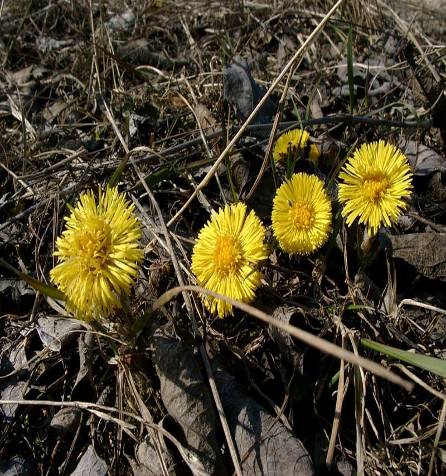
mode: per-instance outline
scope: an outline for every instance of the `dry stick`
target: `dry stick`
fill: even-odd
[[[99,69],[97,57],[96,40],[96,32],[95,34],[93,15],[92,0],[89,0],[90,25],[91,29],[92,36],[93,50],[93,58],[94,66],[96,71],[98,90],[99,88],[99,93],[102,93]]]
[[[359,366],[373,373],[378,376],[401,386],[406,390],[410,391],[415,387],[413,383],[409,382],[382,366],[370,360],[355,354],[319,337],[312,334],[297,327],[287,324],[275,319],[262,311],[246,303],[240,302],[223,295],[198,286],[187,285],[173,288],[166,292],[157,299],[153,305],[153,312],[164,306],[176,295],[185,291],[191,291],[211,296],[217,299],[220,299],[245,312],[267,324],[272,325],[288,333],[297,339],[325,353]]]
[[[115,132],[129,157],[129,159],[137,174],[139,179],[156,210],[163,230],[171,258],[180,286],[185,287],[178,261],[174,252],[170,238],[170,234],[165,222],[159,205],[145,181],[142,173],[129,153],[128,147],[118,128],[110,111],[103,97],[102,98],[107,117]],[[219,416],[237,476],[242,476],[242,473],[236,448],[231,435],[229,427],[213,375],[209,360],[203,344],[200,344],[200,351],[214,400]],[[198,327],[195,318],[189,295],[183,291],[183,295],[188,312],[191,319],[193,330],[195,336],[199,335]]]
[[[199,347],[204,364],[209,383],[224,432],[228,446],[237,476],[242,476],[242,472],[236,448],[233,441],[221,401],[215,382],[209,360],[203,343]],[[170,239],[170,235],[160,209],[158,203],[148,187],[137,165],[132,163],[140,179],[156,210],[159,217],[171,258],[180,286],[185,287],[184,282],[174,250]],[[189,295],[187,292],[183,292],[183,295],[188,313],[191,319],[193,331],[195,336],[199,335],[199,332]]]
[[[81,409],[85,410],[107,421],[111,421],[121,426],[133,440],[138,440],[128,431],[136,426],[116,417],[109,415],[112,413],[118,413],[129,417],[146,426],[155,430],[159,433],[168,438],[177,448],[185,460],[191,460],[191,452],[186,448],[171,434],[162,427],[152,422],[147,422],[141,417],[135,414],[115,408],[89,402],[79,401],[64,402],[60,401],[40,400],[0,400],[0,405],[17,405],[40,406],[44,406],[65,407]],[[110,414],[104,413],[109,412]]]
[[[167,224],[168,228],[179,218],[199,192],[207,185],[221,163],[244,132],[247,127],[285,75],[293,66],[298,59],[317,36],[330,18],[336,11],[343,2],[343,0],[338,0],[332,8],[313,31],[284,68],[270,87],[233,138],[228,144],[209,171],[191,195],[177,213],[170,220]]]
[[[345,364],[342,358],[340,364],[339,379],[338,384],[337,395],[335,407],[335,414],[333,422],[332,427],[326,458],[326,466],[330,469],[332,462],[335,448],[336,444],[336,440],[339,428],[341,413],[344,399],[345,395],[344,391],[345,383]],[[345,336],[342,330],[342,338],[341,345],[344,349]]]
[[[440,415],[435,438],[433,446],[429,465],[428,476],[431,476],[433,471],[434,467],[435,456],[437,451],[440,439],[444,425],[446,417],[446,401],[443,401],[443,404]]]
[[[356,455],[357,475],[364,475],[365,453],[364,426],[364,404],[366,388],[365,383],[365,377],[363,369],[359,366],[354,368],[354,381],[355,403],[355,416],[356,438]],[[351,334],[348,334],[355,355],[358,355],[357,347]]]
[[[391,366],[399,369],[404,373],[411,379],[416,383],[422,387],[436,397],[444,401],[446,401],[446,394],[438,391],[427,384],[421,379],[409,370],[402,364],[396,363],[391,364]]]
[[[132,391],[140,412],[145,420],[153,424],[153,419],[150,412],[144,403],[137,389],[132,375],[129,368],[123,365],[123,370]],[[150,435],[155,443],[155,450],[157,454],[164,476],[169,476],[168,469],[165,461],[162,454],[161,450],[161,446],[159,436],[152,427],[150,429]]]
[[[284,89],[282,93],[274,120],[266,150],[264,158],[259,172],[254,183],[249,192],[246,196],[244,200],[249,200],[257,188],[264,174],[271,155],[271,152],[275,138],[276,133],[283,111],[285,103],[286,98],[292,77],[295,71],[301,62],[301,57],[293,66],[290,70],[288,75]]]

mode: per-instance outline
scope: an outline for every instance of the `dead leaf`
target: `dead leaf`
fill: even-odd
[[[79,424],[82,410],[76,408],[66,407],[60,409],[53,417],[50,423],[50,427],[62,433],[72,432],[76,430]]]
[[[446,159],[428,147],[415,141],[410,140],[408,141],[401,140],[398,145],[406,156],[412,168],[414,175],[419,176],[424,176],[429,175],[435,172],[446,172]]]
[[[237,55],[230,64],[224,67],[223,74],[224,98],[231,104],[235,106],[240,117],[243,121],[249,116],[266,92],[265,88],[259,86],[253,78],[247,61]],[[269,97],[251,122],[251,124],[267,123],[271,121],[271,117],[274,115],[276,108],[274,101]]]
[[[108,469],[106,462],[101,458],[97,454],[92,445],[90,445],[85,452],[79,462],[76,468],[70,476],[106,476]]]
[[[48,122],[52,122],[56,117],[68,107],[68,105],[66,101],[59,99],[46,108],[45,108],[43,112],[43,116]]]
[[[113,16],[106,22],[106,26],[109,30],[112,33],[116,32],[120,32],[130,30],[133,26],[135,22],[135,13],[130,9],[128,9],[123,12],[119,14]]]
[[[8,461],[0,464],[0,474],[3,476],[29,476],[37,474],[36,468],[35,468],[31,457],[25,458],[21,456],[15,456]]]
[[[51,350],[55,352],[60,352],[61,347],[77,336],[79,331],[83,330],[84,327],[80,321],[74,319],[62,318],[53,318],[44,316],[39,318],[36,329],[43,344]]]
[[[210,391],[204,379],[202,370],[196,358],[190,348],[173,338],[158,334],[154,336],[155,349],[155,360],[156,368],[160,381],[162,400],[168,412],[182,428],[187,447],[191,452],[193,457],[186,461],[194,474],[198,472],[211,475],[226,474],[215,433],[216,427],[216,417],[210,395]]]
[[[259,475],[290,475],[309,476],[314,474],[311,458],[302,443],[281,423],[279,419],[272,416],[259,404],[241,391],[235,379],[218,366],[214,365],[214,375],[231,432],[233,436],[239,455],[244,476]]]
[[[289,333],[271,325],[268,328],[268,333],[278,348],[284,359],[294,367],[301,366],[301,354],[294,338]],[[300,328],[299,322],[303,317],[303,313],[301,309],[293,307],[282,306],[274,309],[273,318],[274,318],[284,323],[294,325]]]
[[[162,474],[162,470],[158,455],[154,446],[150,438],[146,437],[142,442],[137,445],[135,452],[136,463],[140,466],[140,471],[139,476],[147,475],[148,476]],[[168,448],[162,435],[159,434],[160,447],[161,455],[167,468],[169,475],[175,476],[177,473],[176,468],[176,464]],[[172,417],[167,416],[160,421],[159,426],[169,431],[169,429],[165,427],[165,421]]]
[[[194,108],[194,112],[197,119],[202,129],[209,132],[216,130],[217,121],[216,120],[212,113],[205,105],[198,103]]]
[[[397,236],[389,236],[392,247],[392,256],[403,260],[416,268],[419,273],[429,278],[446,281],[446,233],[416,233]]]
[[[74,384],[73,389],[87,376],[90,376],[91,380],[92,347],[94,338],[91,332],[83,333],[78,337],[79,353],[79,370]]]
[[[0,393],[0,400],[22,400],[26,393],[28,386],[28,382],[24,381],[16,381],[14,378],[14,381],[3,388]],[[6,419],[10,419],[14,418],[16,412],[19,406],[18,404],[1,404],[2,411]]]

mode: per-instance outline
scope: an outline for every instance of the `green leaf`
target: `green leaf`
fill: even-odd
[[[368,339],[361,339],[360,342],[362,346],[399,360],[426,370],[436,374],[446,379],[446,360],[431,357],[423,354],[410,352],[379,343]]]
[[[20,271],[5,261],[0,257],[0,265],[17,275],[21,279],[23,280],[37,291],[44,295],[52,298],[58,300],[65,301],[66,299],[65,295],[61,291],[54,287],[38,280]]]
[[[115,187],[118,183],[121,176],[127,164],[129,159],[129,155],[127,154],[121,161],[115,170],[113,174],[108,183],[109,187]]]
[[[151,188],[160,183],[161,181],[166,180],[172,175],[173,171],[172,167],[170,166],[165,166],[167,167],[163,167],[149,175],[143,178],[149,187],[150,188]]]

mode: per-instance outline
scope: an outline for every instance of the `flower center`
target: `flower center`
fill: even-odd
[[[242,259],[242,248],[238,239],[230,235],[223,235],[218,237],[216,242],[214,254],[215,265],[217,270],[225,274],[235,270],[238,268]]]
[[[80,231],[76,238],[76,250],[81,263],[82,270],[96,274],[100,272],[106,267],[111,248],[112,239],[110,226],[101,217],[90,217],[84,229]]]
[[[314,210],[312,206],[308,204],[302,203],[296,203],[292,205],[291,204],[289,212],[291,220],[296,228],[300,230],[307,230],[311,228],[314,222]]]
[[[363,183],[363,190],[365,197],[371,201],[376,202],[380,200],[382,196],[388,188],[389,184],[387,177],[381,174],[375,174],[377,175],[370,176],[365,179]]]

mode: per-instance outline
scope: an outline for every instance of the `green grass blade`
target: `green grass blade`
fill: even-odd
[[[389,346],[367,339],[361,339],[360,343],[362,346],[399,360],[426,370],[436,374],[446,379],[446,360],[435,358],[418,353],[414,353]]]
[[[117,167],[112,175],[108,183],[109,187],[113,187],[117,185],[124,170],[127,165],[129,159],[129,155],[126,155],[121,161]]]
[[[0,257],[0,265],[17,275],[21,279],[23,280],[37,291],[46,296],[48,296],[54,299],[59,300],[65,301],[66,299],[65,295],[61,291],[54,287],[50,285],[44,283],[20,271],[5,261]]]

